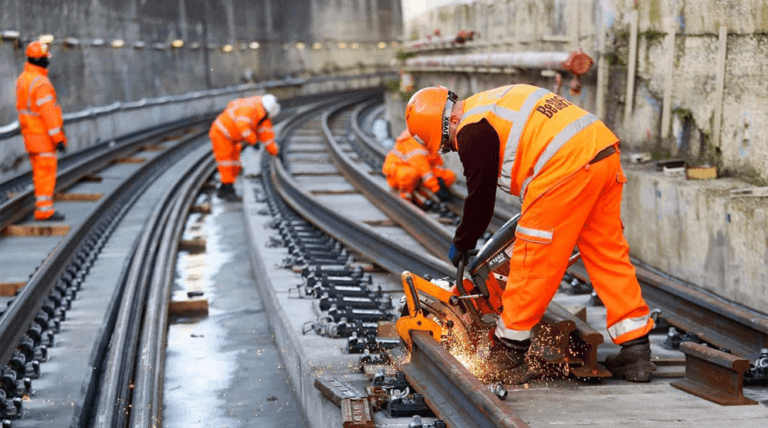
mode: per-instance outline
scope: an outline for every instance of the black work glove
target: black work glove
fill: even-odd
[[[61,153],[65,153],[66,151],[66,147],[63,142],[59,142],[56,146],[56,150],[60,152]]]
[[[437,178],[439,185],[439,190],[435,193],[438,198],[442,203],[446,203],[451,201],[452,197],[445,183],[442,178]]]
[[[464,260],[465,267],[469,259],[470,253],[469,251],[464,251],[454,248],[456,247],[452,244],[449,250],[448,256],[451,261],[455,267],[458,267],[459,261]]]

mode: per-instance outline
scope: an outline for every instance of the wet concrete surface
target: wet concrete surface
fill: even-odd
[[[207,242],[206,252],[198,255],[180,253],[177,265],[177,279],[174,289],[202,291],[209,301],[208,317],[180,319],[169,326],[165,366],[163,425],[167,427],[301,427],[307,425],[274,341],[250,264],[243,224],[243,205],[239,203],[225,203],[214,197],[211,201],[212,213],[208,215],[191,215],[184,238],[203,237]]]

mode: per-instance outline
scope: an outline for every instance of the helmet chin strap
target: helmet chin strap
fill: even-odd
[[[448,96],[445,105],[442,120],[442,132],[440,149],[441,153],[447,153],[452,150],[452,146],[450,142],[450,117],[453,108],[458,99],[455,93],[448,91]]]

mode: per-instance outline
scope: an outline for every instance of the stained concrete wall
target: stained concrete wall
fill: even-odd
[[[394,49],[391,43],[400,37],[402,30],[402,14],[400,0],[112,0],[4,0],[0,9],[0,31],[19,31],[22,42],[0,41],[0,126],[16,120],[14,83],[24,64],[23,45],[43,34],[55,35],[50,75],[64,112],[76,111],[87,107],[184,93],[195,90],[223,87],[254,80],[261,80],[291,74],[316,74],[322,72],[351,73],[365,72],[389,65]],[[68,38],[77,38],[80,44],[68,47],[62,43]],[[112,40],[123,40],[125,45],[119,49],[110,47]],[[175,49],[169,45],[176,39],[183,40],[185,46]],[[259,49],[249,49],[249,43],[259,42]],[[221,49],[228,44],[234,47],[228,54]],[[134,42],[144,42],[144,48],[135,49]],[[377,47],[380,42],[386,42],[384,50]],[[340,49],[338,42],[345,42],[345,49]]]
[[[594,58],[599,60],[598,35],[605,32],[604,68],[595,67],[587,77],[583,93],[576,102],[585,108],[602,114],[602,119],[618,133],[627,147],[640,151],[652,151],[656,157],[672,156],[685,158],[693,163],[717,165],[723,175],[738,177],[757,185],[768,185],[768,134],[758,131],[768,126],[768,85],[763,84],[768,71],[768,3],[763,0],[679,0],[675,1],[581,0],[496,0],[435,8],[406,23],[406,39],[419,39],[438,28],[444,36],[460,30],[477,30],[476,40],[461,48],[448,51],[421,51],[420,55],[479,52],[522,51],[570,51],[581,47]],[[716,86],[719,27],[727,25],[727,53],[725,65],[720,142],[715,144],[712,136],[718,100]],[[636,8],[638,15],[637,67],[633,97],[633,114],[625,121],[626,86],[629,60],[630,14]],[[666,59],[671,49],[665,36],[674,30],[675,36],[668,137],[662,138],[663,101],[668,67]],[[542,78],[538,72],[524,72],[517,75],[504,75],[491,81],[535,83],[547,87],[553,87],[553,78]],[[599,74],[604,75],[602,101],[605,107],[601,112],[596,96]],[[466,75],[457,88],[473,88],[472,76]],[[443,76],[419,78],[434,81]]]
[[[694,182],[667,177],[652,169],[627,166],[629,182],[624,191],[623,216],[632,255],[651,265],[718,295],[765,313],[768,301],[768,201],[764,198],[730,198],[729,189],[768,184],[768,132],[768,95],[768,2],[761,0],[652,0],[636,2],[629,0],[494,0],[434,8],[405,24],[405,40],[420,39],[438,29],[446,36],[461,30],[478,31],[475,40],[460,47],[410,50],[403,55],[459,55],[465,53],[520,51],[570,51],[580,48],[597,60],[594,68],[584,77],[582,94],[576,98],[563,89],[566,98],[599,115],[621,137],[623,151],[651,152],[655,158],[682,157],[690,163],[715,165],[726,178],[711,182]],[[529,83],[552,88],[555,80],[538,70],[522,70],[515,74],[475,69],[414,72],[415,88],[436,84],[446,85],[462,96],[510,83]],[[719,26],[727,25],[727,35],[720,143],[714,145],[713,134],[717,101],[716,85]],[[638,18],[637,66],[631,116],[625,119],[631,14],[636,7]],[[668,67],[666,59],[672,47],[666,37],[674,30],[675,38],[671,75],[669,136],[662,139],[662,114]],[[386,99],[390,115],[402,112],[408,93],[394,92]],[[394,132],[405,126],[400,116],[392,118]],[[599,50],[600,34],[605,34],[605,49]],[[452,157],[448,163],[460,172],[458,161]],[[513,201],[499,192],[499,198]]]

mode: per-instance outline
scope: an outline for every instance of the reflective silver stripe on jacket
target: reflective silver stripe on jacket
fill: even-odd
[[[250,117],[244,116],[236,116],[232,118],[237,122],[238,121],[242,121],[247,123],[250,124],[252,123],[252,119]]]
[[[30,84],[28,91],[27,108],[27,110],[31,111],[32,109],[32,103],[31,105],[32,97],[32,92],[35,86],[42,78],[41,76],[38,76],[34,78]]]
[[[267,131],[271,131],[271,127],[261,127],[259,128],[258,128],[257,132],[260,133]]]
[[[640,329],[645,328],[648,323],[649,315],[633,318],[629,318],[621,321],[608,328],[608,331],[611,337],[615,339],[626,333]]]
[[[538,102],[544,97],[553,93],[541,87],[529,95],[524,102],[517,114],[517,120],[513,120],[511,128],[507,139],[503,156],[501,172],[499,180],[500,187],[506,191],[510,191],[511,176],[516,156],[517,151],[524,128],[530,116]]]
[[[55,152],[40,152],[42,153],[38,153],[38,156],[43,157],[56,157],[56,156]]]
[[[48,130],[48,134],[49,136],[53,136],[60,132],[61,132],[61,128],[59,127]]]
[[[52,101],[54,100],[53,96],[49,95],[48,95],[36,101],[36,104],[38,107],[47,102]]]
[[[526,123],[538,102],[544,97],[552,93],[548,90],[539,88],[527,96],[520,109],[516,111],[496,104],[485,105],[474,107],[463,114],[462,121],[470,116],[490,112],[498,117],[511,123],[511,128],[507,139],[505,148],[502,158],[502,166],[498,184],[503,190],[510,191],[511,174],[514,163],[519,142]],[[502,98],[514,87],[514,84],[503,93]]]
[[[228,161],[219,161],[218,160],[217,165],[222,166],[240,166],[242,162],[238,161],[226,160]]]
[[[37,117],[41,116],[39,114],[29,110],[19,110],[19,113],[25,115],[35,116]]]
[[[429,154],[426,150],[420,149],[415,150],[406,155],[406,154],[402,153],[395,149],[393,149],[393,153],[397,156],[403,161],[407,161],[412,157],[417,155],[421,155],[428,156]]]
[[[247,139],[252,133],[253,132],[249,129],[244,130],[246,131],[241,132],[242,137],[245,139]]]
[[[36,200],[39,202],[48,202],[53,200],[51,196],[47,196],[41,195],[40,196],[36,196]]]
[[[430,171],[428,172],[422,176],[422,181],[426,181],[434,177],[434,174]]]
[[[522,234],[534,237],[551,240],[553,237],[553,232],[549,231],[534,229],[521,226],[518,224],[516,230]]]
[[[520,202],[522,203],[528,184],[539,174],[546,164],[563,146],[580,132],[597,121],[599,120],[596,116],[590,113],[586,113],[578,119],[571,122],[558,133],[547,146],[538,159],[533,171],[533,175],[529,176],[524,182],[521,188],[519,196]]]
[[[40,206],[41,207],[36,207],[36,211],[43,212],[47,212],[55,210],[53,208],[52,202],[50,205]]]
[[[214,123],[217,128],[228,138],[231,140],[232,139],[226,127],[222,124],[218,118]]]

